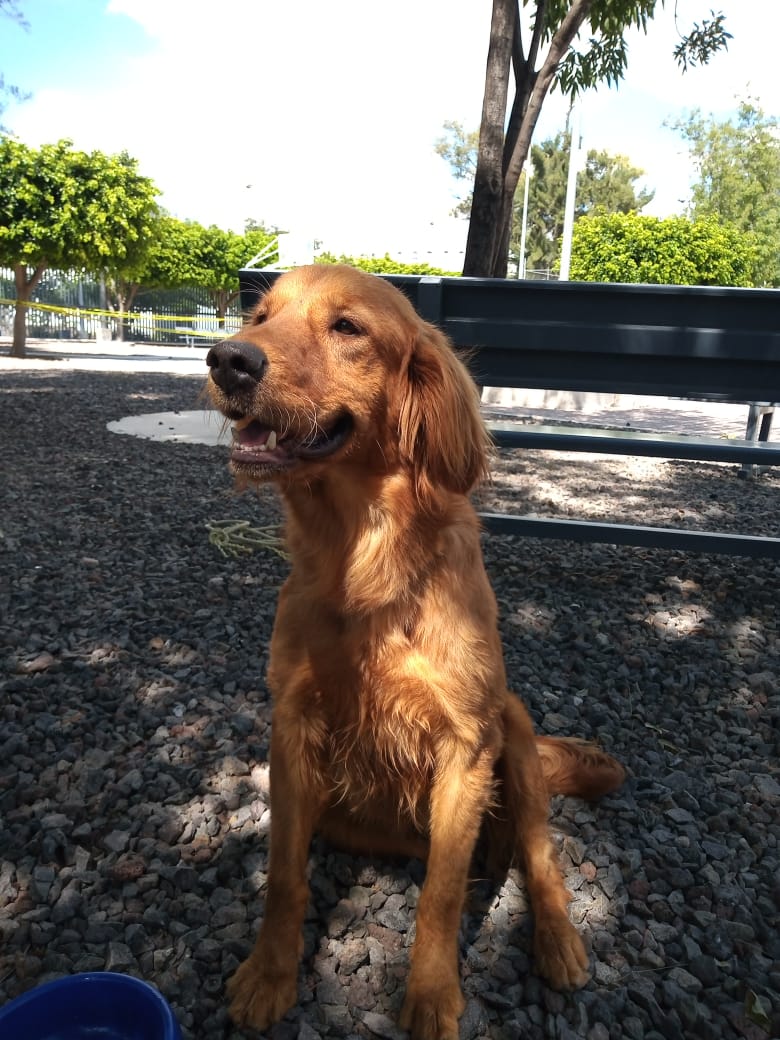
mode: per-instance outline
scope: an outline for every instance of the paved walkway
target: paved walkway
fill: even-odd
[[[206,372],[205,359],[209,346],[181,346],[177,345],[153,346],[146,343],[97,343],[93,340],[48,340],[28,339],[25,359],[10,358],[10,340],[0,338],[0,371],[25,369],[83,371],[112,371],[163,372],[186,375],[199,374]]]

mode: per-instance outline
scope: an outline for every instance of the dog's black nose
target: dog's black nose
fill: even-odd
[[[211,371],[211,377],[224,393],[232,394],[242,390],[248,390],[262,379],[269,361],[262,349],[248,342],[233,340],[229,340],[210,348],[205,360]]]

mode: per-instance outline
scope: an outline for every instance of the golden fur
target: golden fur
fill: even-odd
[[[267,676],[274,701],[271,750],[272,834],[265,917],[254,950],[230,981],[231,1014],[238,1023],[264,1030],[295,1003],[302,923],[308,898],[306,863],[313,830],[351,850],[425,857],[428,871],[417,909],[417,929],[401,1023],[416,1040],[455,1040],[464,1003],[459,982],[458,934],[472,853],[484,822],[493,862],[523,867],[536,922],[534,946],[536,969],[556,988],[574,988],[587,982],[587,955],[566,911],[568,899],[548,831],[549,796],[557,792],[595,798],[622,783],[623,767],[591,744],[536,736],[520,699],[507,690],[494,599],[482,562],[478,521],[467,494],[486,473],[489,443],[473,382],[440,331],[422,321],[402,294],[378,278],[341,265],[300,268],[280,278],[241,332],[209,353],[211,400],[237,426],[231,465],[239,485],[275,481],[285,502],[292,570],[280,594]]]

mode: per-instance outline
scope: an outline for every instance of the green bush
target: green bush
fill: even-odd
[[[683,217],[662,218],[630,214],[602,214],[577,220],[573,230],[570,276],[572,280],[607,282],[695,285],[751,286],[756,254],[754,236],[713,219],[693,221]]]
[[[391,258],[388,253],[381,257],[351,257],[343,255],[337,257],[330,253],[324,253],[314,259],[316,263],[342,263],[374,274],[398,274],[444,276],[458,276],[460,272],[447,271],[424,263],[404,263]]]

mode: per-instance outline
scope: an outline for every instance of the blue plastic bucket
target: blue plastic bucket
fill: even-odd
[[[0,1037],[9,1040],[127,1040],[181,1040],[180,1029],[170,1007],[156,988],[131,976],[109,972],[91,972],[64,977],[34,988],[0,1008]]]

